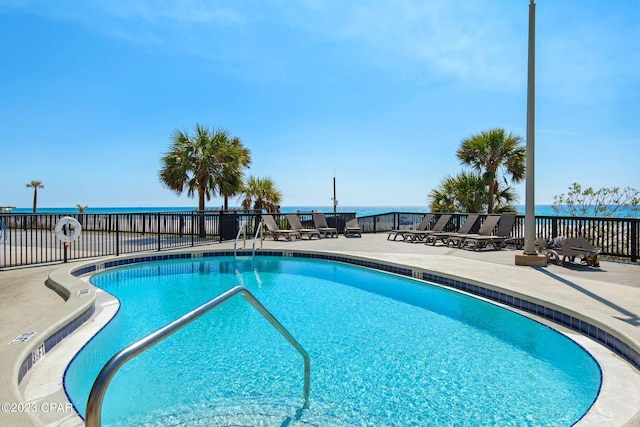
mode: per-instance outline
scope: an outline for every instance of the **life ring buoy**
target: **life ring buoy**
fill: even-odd
[[[67,216],[62,218],[57,222],[54,230],[57,238],[62,241],[66,242],[70,242],[75,240],[79,238],[81,231],[81,225],[76,219],[72,217]],[[67,227],[65,232],[65,226]]]

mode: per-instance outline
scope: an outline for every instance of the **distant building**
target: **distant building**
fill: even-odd
[[[11,206],[0,206],[0,213],[11,213],[12,211],[15,207]]]

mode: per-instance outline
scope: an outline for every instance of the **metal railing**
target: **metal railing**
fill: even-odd
[[[253,211],[192,211],[188,212],[147,213],[82,213],[24,214],[4,213],[0,214],[0,268],[30,265],[105,256],[109,256],[148,251],[155,251],[214,243],[214,242],[235,239],[242,222],[247,230],[247,234],[254,235],[261,221],[261,213]],[[82,228],[79,239],[65,244],[56,238],[54,228],[58,221],[64,216],[71,216],[79,222]],[[347,220],[355,217],[355,213],[326,213],[328,224],[342,230]],[[304,224],[313,224],[311,213],[303,213],[299,215]],[[289,228],[284,214],[275,214],[274,218],[282,223],[282,228]]]
[[[252,256],[255,257],[256,251],[256,244],[258,237],[260,234],[262,227],[262,223],[261,221],[258,225],[258,226],[254,235],[253,241],[252,252]],[[262,240],[261,242],[261,248],[262,246]]]
[[[89,214],[68,213],[52,214],[0,214],[0,220],[3,226],[3,235],[0,241],[0,268],[54,262],[65,261],[65,251],[69,260],[147,251],[160,251],[166,249],[209,243],[219,235],[219,215],[213,215],[195,212],[119,214],[121,213]],[[78,239],[68,243],[67,247],[56,238],[54,229],[58,221],[64,216],[71,216],[81,224],[82,231]]]
[[[241,235],[243,235],[243,249],[246,242],[246,226],[243,222],[237,233],[234,243],[234,258],[238,257],[237,256],[237,246]]]
[[[640,218],[594,217],[546,216],[536,216],[536,236],[547,239],[559,236],[574,237],[582,236],[595,246],[601,250],[603,255],[617,258],[628,259],[636,263],[640,258]],[[383,214],[359,217],[358,221],[363,233],[378,233],[401,228],[413,228],[420,223],[425,213],[407,212],[392,212]],[[519,239],[524,239],[524,229],[525,219],[524,215],[517,215],[515,224],[512,230],[512,237]],[[468,214],[462,213],[453,213],[445,231],[454,231],[458,229]],[[472,232],[476,232],[486,215],[480,215],[480,220]],[[437,221],[438,215],[432,221]]]
[[[238,294],[242,295],[304,358],[303,410],[309,407],[310,378],[310,358],[304,349],[286,329],[257,299],[248,289],[242,286],[236,286],[163,327],[132,344],[116,354],[107,362],[98,375],[92,387],[87,401],[85,425],[89,427],[99,427],[101,423],[101,408],[109,383],[118,370],[128,361],[179,330],[227,300]]]
[[[0,268],[35,264],[148,251],[158,251],[235,239],[243,226],[247,235],[256,235],[261,221],[261,214],[256,212],[230,211],[193,211],[184,212],[119,214],[0,214]],[[569,237],[583,236],[602,251],[603,255],[634,261],[640,260],[640,218],[536,216],[536,235],[543,238],[550,238],[562,235]],[[413,228],[420,223],[425,212],[390,212],[384,214],[359,217],[358,221],[363,233],[377,233],[402,228]],[[53,230],[58,220],[64,216],[72,216],[80,222],[83,230],[79,239],[68,244],[66,259],[64,243],[57,240]],[[356,217],[355,213],[325,213],[328,225],[337,229],[339,233],[343,232],[346,222]],[[524,239],[524,215],[518,215],[513,230],[513,237]],[[457,230],[467,215],[462,213],[454,213],[446,231]],[[305,228],[314,228],[312,212],[297,212],[298,217]],[[272,214],[281,229],[290,228],[285,214]],[[481,214],[479,223],[486,217]]]
[[[246,240],[248,225],[244,222],[242,222],[236,236],[234,243],[234,258],[237,258],[237,252],[238,244],[241,234],[243,237],[243,248],[247,247],[246,246]],[[260,220],[257,225],[252,241],[252,257],[255,257],[256,251],[256,244],[262,228],[262,223]]]

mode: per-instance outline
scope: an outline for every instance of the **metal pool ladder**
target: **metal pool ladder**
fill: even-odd
[[[234,258],[237,258],[237,245],[241,235],[243,235],[245,242],[246,240],[246,227],[244,221],[237,234],[234,244]],[[256,249],[256,242],[259,235],[261,231],[262,225],[262,221],[260,221],[256,230],[253,240],[252,257],[255,257]]]
[[[100,372],[93,385],[87,401],[85,427],[99,427],[101,423],[101,410],[104,397],[109,383],[120,367],[134,357],[146,350],[227,300],[238,294],[242,295],[302,356],[304,360],[303,409],[307,409],[309,405],[310,375],[310,360],[308,354],[298,342],[274,316],[257,299],[245,286],[237,286],[232,288],[170,323],[134,343],[115,354],[105,365]]]

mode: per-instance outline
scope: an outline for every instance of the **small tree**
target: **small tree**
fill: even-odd
[[[522,137],[511,133],[507,133],[501,127],[487,130],[463,139],[457,151],[456,155],[463,165],[471,166],[483,179],[488,188],[487,197],[487,212],[492,213],[500,210],[500,204],[505,202],[498,199],[506,195],[501,195],[499,186],[501,180],[508,184],[508,179],[515,184],[525,179],[525,160],[526,148],[522,144]]]
[[[477,174],[464,171],[454,177],[449,176],[442,180],[439,186],[431,191],[428,196],[430,210],[433,212],[480,212],[484,210],[487,197],[487,188],[483,179]]]
[[[232,137],[226,129],[210,129],[202,125],[197,124],[193,133],[177,130],[171,136],[172,143],[169,149],[162,158],[162,167],[159,173],[159,178],[162,184],[179,195],[186,191],[189,197],[198,196],[198,210],[203,211],[205,207],[205,200],[210,200],[212,195],[219,191],[224,197],[234,194],[239,190],[237,180],[242,177],[241,170],[250,164],[250,152],[245,148],[237,137]],[[226,181],[232,181],[230,186]]]
[[[34,190],[33,203],[33,213],[37,212],[36,211],[37,205],[37,190],[40,189],[44,189],[44,185],[41,181],[37,180],[34,180],[27,184],[26,185],[27,188],[33,188]]]
[[[279,206],[282,198],[282,194],[270,178],[258,178],[250,176],[244,186],[242,192],[243,199],[241,205],[243,209],[252,209],[260,210],[264,209],[268,213],[275,213],[279,212]]]
[[[250,154],[242,145],[241,141],[235,137],[231,137],[228,131],[224,129],[210,129],[198,123],[192,135],[185,131],[175,130],[171,137],[172,142],[168,152],[162,157],[162,167],[159,173],[160,182],[180,196],[186,189],[188,197],[198,196],[198,203],[200,236],[205,238],[205,200],[209,201],[216,192],[220,192],[225,198],[226,209],[226,197],[237,192],[242,168],[250,163]]]
[[[553,212],[558,215],[577,216],[594,216],[609,217],[613,216],[636,217],[640,214],[640,191],[631,187],[619,188],[621,187],[603,188],[595,190],[591,187],[584,189],[579,183],[573,183],[566,194],[555,195],[552,207]]]
[[[431,191],[428,196],[430,210],[433,212],[475,212],[482,213],[487,212],[488,188],[484,179],[477,173],[467,171],[463,171],[454,177],[449,176],[442,180],[439,186]],[[499,182],[495,189],[493,211],[499,213],[516,211],[514,204],[517,199],[517,195],[513,188],[509,186],[503,187]]]
[[[222,164],[222,171],[218,185],[220,194],[224,201],[223,208],[226,212],[229,209],[228,204],[229,197],[235,196],[243,191],[243,169],[250,166],[251,160],[250,151],[244,147],[240,139],[236,137],[228,139],[227,155],[229,156],[228,161]]]

